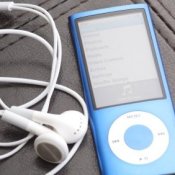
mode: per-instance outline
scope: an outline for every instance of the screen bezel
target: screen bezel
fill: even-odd
[[[89,86],[91,97],[92,102],[95,109],[100,109],[110,107],[123,105],[135,103],[141,102],[150,101],[161,99],[165,99],[166,97],[165,91],[159,67],[157,59],[157,57],[153,43],[153,42],[150,30],[147,19],[146,13],[144,9],[127,9],[129,10],[125,10],[112,12],[105,13],[92,15],[91,16],[81,17],[77,19],[76,18],[75,24],[78,36],[80,48],[81,48],[81,52],[83,59],[83,60],[85,67],[86,75]],[[150,46],[153,55],[153,59],[155,67],[160,85],[162,93],[162,97],[153,98],[144,100],[138,100],[138,101],[119,103],[121,104],[106,105],[101,107],[97,107],[96,100],[95,102],[95,97],[92,85],[90,78],[90,74],[88,70],[88,66],[85,54],[85,52],[82,41],[80,31],[78,24],[79,22],[93,19],[97,19],[107,17],[120,15],[125,14],[138,13],[136,12],[141,12],[143,15],[144,23],[146,28],[147,34],[149,41],[151,48]]]

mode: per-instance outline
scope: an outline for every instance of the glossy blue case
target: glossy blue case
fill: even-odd
[[[81,12],[70,16],[69,20],[70,28],[77,57],[81,76],[84,92],[85,98],[89,109],[91,126],[93,132],[93,136],[95,141],[98,158],[101,171],[101,174],[106,175],[153,175],[168,174],[175,173],[175,117],[173,105],[162,62],[151,18],[149,8],[146,4],[137,4],[135,5],[129,5],[109,8],[90,11],[85,12]],[[98,109],[93,106],[93,100],[91,96],[90,86],[88,80],[88,76],[86,72],[85,65],[78,35],[78,32],[76,22],[78,19],[94,15],[109,13],[120,11],[130,10],[131,9],[142,9],[145,11],[148,24],[152,41],[157,59],[158,65],[160,71],[162,82],[165,92],[165,98],[162,99],[152,100],[116,106]],[[140,165],[136,165],[127,163],[121,160],[116,156],[114,155],[109,146],[108,141],[108,133],[112,123],[121,115],[132,111],[143,111],[151,113],[160,118],[163,122],[167,128],[169,133],[169,145],[165,153],[157,160],[151,163]],[[156,148],[159,149],[159,144]]]

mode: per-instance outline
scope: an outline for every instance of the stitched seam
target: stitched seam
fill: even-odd
[[[162,33],[161,27],[160,29],[157,25],[156,28],[158,32],[165,40],[168,44],[173,50],[175,53],[175,46],[172,45],[168,37],[164,36],[163,31]],[[162,18],[158,13],[156,9],[146,0],[145,0],[150,6],[152,9],[164,23],[167,25],[166,21],[163,19]],[[174,30],[171,30],[168,26],[167,26],[170,30],[170,31],[174,32],[172,33],[175,34]]]
[[[173,32],[174,35],[175,33],[175,32],[173,28],[168,24],[164,18],[158,11],[155,7],[152,6],[151,1],[150,2],[147,0],[144,1],[149,4],[152,9],[164,23],[165,23],[169,30]]]
[[[151,3],[151,1],[147,0],[143,0],[148,4],[149,4],[151,8],[157,15],[165,24],[168,28],[169,30],[173,32],[174,35],[175,33],[175,32],[173,28],[168,24],[164,18],[158,11]],[[137,2],[134,0],[130,0],[135,3]],[[158,2],[159,2],[159,1],[158,0]]]
[[[37,15],[32,18],[28,20],[22,24],[14,28],[14,29],[18,29],[33,21],[38,18],[38,15]],[[52,10],[58,6],[66,2],[67,1],[69,0],[65,0],[53,6],[46,10],[48,11]],[[0,39],[2,39],[8,35],[6,34],[2,36],[1,35]],[[47,1],[48,3],[48,0],[44,2],[39,4],[40,5],[42,5],[46,3]],[[29,12],[25,12],[27,13],[23,13],[23,15],[21,16],[23,16]],[[17,16],[16,20],[18,18]]]
[[[22,27],[27,24],[33,21],[38,18],[40,17],[37,15],[36,16],[28,20],[22,24],[15,28],[16,29],[20,29],[18,28]],[[53,9],[62,4],[68,1],[69,0],[62,0],[64,1],[60,2],[57,4],[45,10],[49,11],[53,10]]]
[[[59,18],[67,13],[72,10],[78,7],[83,4],[84,4],[90,0],[84,0],[82,1],[78,4],[73,6],[67,10],[59,14],[60,15],[52,19],[56,20],[59,19]],[[8,45],[1,48],[0,47],[0,51],[6,50],[5,49],[9,46],[11,46],[24,38],[26,37],[24,36],[19,37],[17,40],[16,40],[12,42],[11,41]],[[29,32],[35,32],[40,29],[46,26],[48,23],[45,23],[43,24],[39,26],[37,26],[39,27]]]
[[[29,12],[24,12],[24,13],[17,15],[15,19],[23,17],[24,15],[28,13]],[[38,6],[41,6],[48,2],[48,0],[46,0],[38,4]]]
[[[15,17],[14,20],[15,20],[22,17],[29,12],[24,12],[20,14]],[[39,3],[38,6],[42,6],[43,5],[47,2],[49,1],[47,0],[46,1]],[[7,25],[3,25],[1,28],[5,27]],[[1,36],[0,38],[1,40]],[[18,26],[17,25],[17,27],[18,27]]]
[[[158,1],[167,12],[174,20],[175,18],[175,17],[171,11],[159,0]]]
[[[163,33],[161,29],[161,27],[160,29],[157,25],[156,28],[156,30],[160,35],[167,43],[174,52],[175,52],[175,46],[172,45],[167,37],[163,35]],[[134,0],[130,0],[134,3],[138,3]]]

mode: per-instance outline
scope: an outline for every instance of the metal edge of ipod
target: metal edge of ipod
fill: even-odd
[[[135,4],[133,5],[127,5],[121,6],[76,13],[69,17],[69,24],[75,50],[78,61],[81,78],[86,102],[89,110],[91,127],[93,132],[101,173],[104,175],[154,175],[175,173],[175,168],[174,164],[175,160],[175,117],[173,105],[163,65],[161,58],[159,49],[148,5],[146,4]],[[153,49],[155,62],[158,68],[158,75],[159,73],[162,89],[163,97],[161,98],[142,101],[118,105],[113,105],[109,107],[104,107],[96,109],[94,105],[94,101],[85,61],[81,40],[77,23],[78,20],[82,20],[102,15],[124,13],[130,11],[136,11],[139,10],[143,11],[146,17],[147,29],[151,39],[151,44]],[[115,149],[112,150],[109,142],[113,142],[109,138],[109,133],[112,126],[121,124],[118,129],[113,131],[117,133],[124,128],[122,122],[131,118],[128,125],[138,116],[136,123],[138,124],[144,120],[144,122],[148,119],[149,128],[151,128],[153,140],[148,147],[142,150],[135,150],[126,145],[123,145],[124,139],[119,140],[115,139],[113,140]],[[162,130],[158,131],[160,129],[155,127],[159,125]],[[115,146],[120,140],[120,146]],[[140,161],[134,160],[137,157]],[[127,157],[132,157],[130,161]],[[115,121],[121,119],[118,123]],[[139,157],[134,155],[138,153]],[[148,113],[148,117],[144,115]],[[141,121],[139,118],[141,113]],[[165,150],[160,153],[163,148]],[[124,137],[123,132],[121,137]],[[144,134],[143,137],[147,138]],[[157,116],[152,118],[151,116]]]

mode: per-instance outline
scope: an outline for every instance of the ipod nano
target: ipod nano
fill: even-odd
[[[155,175],[175,173],[175,117],[173,105],[166,78],[150,14],[149,7],[145,4],[139,4],[135,5],[129,5],[76,13],[69,18],[71,32],[79,66],[85,97],[89,110],[91,126],[92,129],[101,172],[104,175]]]

